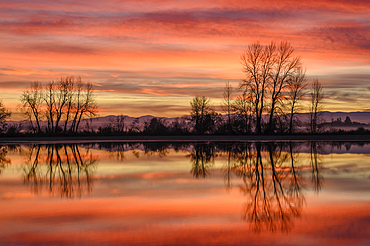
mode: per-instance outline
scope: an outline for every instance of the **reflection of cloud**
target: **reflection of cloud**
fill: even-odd
[[[13,193],[8,193],[2,194],[1,198],[4,199],[25,199],[34,197],[34,195],[26,192],[19,192],[15,193],[11,192]]]
[[[229,201],[219,199],[205,198],[200,201],[202,205],[185,200],[167,199],[160,198],[152,199],[142,199],[136,198],[117,198],[106,201],[90,199],[82,202],[72,207],[63,205],[49,204],[47,211],[38,202],[30,202],[28,207],[20,206],[18,210],[6,215],[1,215],[2,221],[0,225],[6,221],[6,226],[2,232],[2,242],[6,244],[17,243],[26,243],[43,244],[50,242],[61,244],[70,244],[76,242],[88,242],[92,244],[159,245],[201,245],[205,244],[230,245],[243,245],[247,242],[251,245],[271,244],[278,245],[288,245],[292,243],[300,245],[307,243],[307,239],[315,239],[315,245],[339,244],[343,242],[347,244],[366,244],[368,237],[366,229],[368,224],[367,217],[369,217],[368,203],[361,205],[338,205],[330,208],[323,206],[317,206],[307,211],[306,219],[298,220],[294,231],[285,235],[265,233],[261,236],[249,231],[240,223],[234,220],[239,212],[235,207],[234,200]],[[8,228],[25,228],[21,226],[27,226],[28,230],[15,233]],[[47,228],[54,228],[56,225],[63,226],[64,230],[47,230]]]

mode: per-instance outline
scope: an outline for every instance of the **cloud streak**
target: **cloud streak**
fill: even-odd
[[[238,59],[248,44],[258,40],[265,44],[271,41],[289,40],[296,49],[296,54],[302,57],[309,76],[322,78],[328,89],[344,82],[336,76],[332,76],[334,69],[363,67],[353,77],[362,76],[356,83],[356,87],[365,86],[369,79],[363,76],[370,66],[370,59],[368,55],[370,51],[370,5],[368,1],[335,1],[331,0],[315,1],[311,0],[298,3],[291,0],[276,1],[268,0],[256,2],[248,1],[205,0],[201,1],[169,1],[165,0],[136,2],[112,0],[103,3],[94,0],[88,4],[84,1],[65,2],[61,1],[46,2],[42,1],[8,1],[0,0],[0,52],[2,56],[0,63],[0,82],[4,84],[8,81],[19,83],[28,83],[34,80],[45,81],[68,75],[80,75],[96,84],[102,85],[97,90],[108,92],[125,94],[129,93],[142,94],[187,96],[202,93],[216,98],[222,96],[219,90],[228,79],[236,84],[243,77]],[[348,111],[354,106],[349,104]]]

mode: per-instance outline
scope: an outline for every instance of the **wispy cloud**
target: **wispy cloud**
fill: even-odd
[[[52,80],[69,74],[81,76],[101,86],[97,90],[108,92],[125,94],[129,93],[142,94],[187,96],[205,93],[211,97],[221,97],[219,90],[228,79],[236,84],[243,75],[240,69],[239,57],[248,44],[258,40],[265,44],[271,41],[289,40],[296,49],[296,54],[301,56],[307,69],[307,74],[322,78],[328,90],[346,82],[337,76],[328,76],[328,69],[340,69],[344,67],[363,67],[357,71],[361,79],[356,79],[356,87],[365,86],[368,81],[365,75],[370,65],[369,51],[370,47],[370,3],[364,0],[348,1],[337,1],[331,0],[315,1],[311,0],[298,2],[291,0],[276,1],[268,0],[255,2],[230,0],[176,1],[161,0],[149,1],[108,0],[103,3],[98,0],[65,2],[60,0],[49,2],[38,0],[29,1],[21,0],[14,1],[0,0],[0,44],[1,61],[0,82],[12,81],[23,83],[35,80]]]

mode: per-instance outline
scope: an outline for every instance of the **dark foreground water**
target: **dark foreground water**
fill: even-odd
[[[214,143],[183,144],[160,143],[132,144],[36,145],[10,145],[0,146],[0,245],[40,244],[111,245],[370,245],[370,144],[357,142],[247,143]]]

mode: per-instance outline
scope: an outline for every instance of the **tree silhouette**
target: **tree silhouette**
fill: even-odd
[[[287,42],[281,42],[280,45],[271,44],[275,46],[275,51],[273,55],[273,66],[271,72],[271,77],[269,85],[269,90],[271,94],[271,103],[269,116],[269,120],[267,132],[272,133],[274,128],[273,124],[274,120],[273,118],[275,114],[278,107],[278,104],[282,104],[284,99],[282,92],[288,84],[291,77],[295,77],[295,71],[301,69],[301,62],[299,57],[293,57],[294,48]]]
[[[289,129],[289,133],[292,134],[293,133],[294,125],[293,126],[295,114],[297,113],[297,109],[299,108],[299,101],[303,98],[304,94],[303,90],[304,90],[307,85],[307,79],[305,75],[305,72],[301,69],[297,69],[295,75],[291,77],[288,81],[288,99],[290,103],[290,110]]]
[[[239,133],[247,133],[251,132],[252,123],[251,110],[251,98],[244,92],[243,94],[238,96],[234,102],[232,106],[236,116],[234,120],[234,129]]]
[[[323,106],[322,103],[323,97],[324,97],[322,84],[317,80],[319,79],[314,79],[312,85],[311,97],[310,114],[310,130],[313,134],[317,133],[318,129],[318,125],[320,118],[320,110],[321,112]]]
[[[165,124],[166,124],[164,119],[153,117],[150,121],[145,124],[143,132],[149,135],[163,135],[167,133],[168,133],[168,129]]]
[[[29,88],[24,91],[23,92],[21,96],[20,100],[22,104],[22,110],[30,124],[31,128],[33,131],[42,132],[40,124],[40,122],[42,115],[42,111],[43,95],[42,86],[40,82],[33,82]],[[33,120],[35,120],[36,121],[37,129],[33,126]]]
[[[43,132],[42,126],[40,125],[40,121],[44,119],[47,121],[47,126],[45,132],[50,134],[65,133],[69,132],[74,133],[78,132],[79,125],[82,119],[95,116],[97,109],[91,83],[83,82],[80,77],[76,78],[74,76],[62,78],[58,81],[51,81],[44,87],[38,82],[33,82],[30,87],[23,92],[20,99],[22,105],[22,109],[34,132]],[[37,128],[33,127],[33,121],[36,122]],[[62,122],[64,119],[64,125]]]
[[[233,112],[233,106],[232,97],[233,89],[229,82],[227,82],[224,88],[223,95],[224,100],[223,101],[221,107],[222,105],[222,110],[226,113],[227,117],[227,132],[230,133],[232,132],[232,129],[231,116]]]
[[[5,108],[2,101],[0,99],[0,132],[5,131],[6,129],[6,123],[5,123],[8,118],[10,118],[11,114],[11,112]]]
[[[242,69],[245,74],[246,78],[241,81],[240,87],[245,89],[247,92],[247,94],[251,94],[255,117],[256,117],[256,128],[255,130],[259,135],[262,131],[262,114],[265,108],[265,103],[268,83],[270,71],[272,70],[273,60],[273,54],[274,50],[273,45],[271,45],[264,47],[257,41],[255,44],[249,45],[246,52],[241,57]]]
[[[214,125],[214,117],[215,113],[213,109],[210,104],[210,99],[206,98],[208,97],[202,96],[204,97],[195,97],[190,104],[191,104],[191,118],[195,125],[194,126],[195,133],[202,134],[206,133],[210,131]]]
[[[256,125],[255,132],[259,134],[262,133],[262,115],[268,108],[267,102],[269,103],[269,119],[266,131],[268,133],[273,133],[275,125],[274,123],[276,120],[274,118],[281,103],[282,105],[284,98],[283,91],[287,86],[289,80],[301,66],[300,58],[293,55],[294,49],[288,42],[282,42],[278,45],[272,41],[269,45],[263,46],[258,42],[249,45],[246,51],[241,57],[242,69],[246,77],[241,81],[240,85],[251,98],[253,110],[256,120]]]

